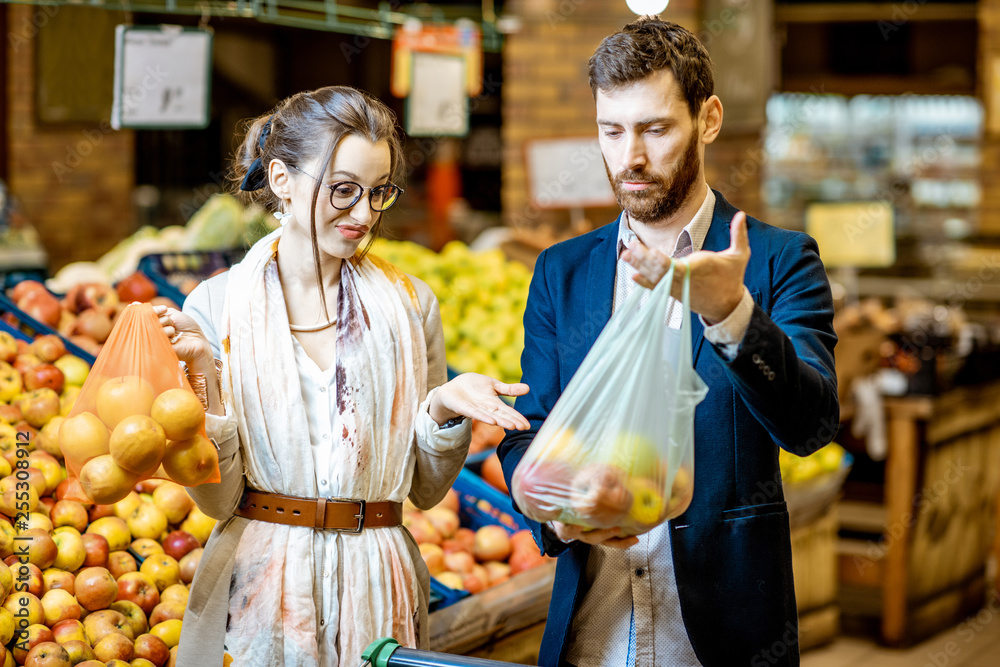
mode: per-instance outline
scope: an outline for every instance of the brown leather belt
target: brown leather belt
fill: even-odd
[[[303,498],[271,493],[247,490],[234,514],[250,519],[282,524],[308,527],[354,533],[359,533],[365,528],[398,527],[402,522],[402,503],[386,501],[374,502],[336,498]]]

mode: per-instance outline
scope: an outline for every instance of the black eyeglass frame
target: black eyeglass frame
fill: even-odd
[[[367,188],[358,183],[351,181],[340,181],[333,184],[328,184],[324,183],[319,179],[294,165],[288,165],[293,169],[319,182],[323,186],[330,189],[330,203],[336,210],[348,210],[353,208],[368,191],[369,207],[376,212],[384,212],[393,206],[405,191],[397,185],[391,183],[387,183]],[[337,187],[342,185],[351,185],[356,186],[359,190],[359,194],[346,206],[339,206],[334,203],[334,193]],[[376,208],[372,200],[372,196],[375,190],[382,188],[390,188],[395,189],[398,193],[393,199],[389,205],[383,208]]]

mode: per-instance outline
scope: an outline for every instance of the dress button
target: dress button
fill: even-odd
[[[323,439],[325,440],[329,440],[330,439],[330,435],[331,434],[327,433],[323,435]]]
[[[320,386],[319,391],[322,392],[326,392],[327,388],[324,386]]]
[[[642,568],[638,568],[634,571],[637,577],[641,577],[644,575],[644,571]]]
[[[320,482],[322,486],[326,486],[327,484],[327,480],[324,479],[320,481]]]
[[[324,575],[325,578],[330,578],[331,575],[330,572],[326,572]]]

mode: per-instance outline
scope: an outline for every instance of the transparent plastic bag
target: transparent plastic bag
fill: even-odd
[[[694,411],[709,390],[692,366],[689,270],[684,270],[682,327],[674,330],[665,324],[675,267],[684,261],[674,260],[667,274],[651,292],[637,288],[613,315],[538,432],[515,471],[512,482],[513,496],[523,514],[537,521],[558,521],[595,529],[620,527],[623,535],[637,535],[685,512],[694,492]],[[649,294],[648,303],[641,305],[643,293]]]
[[[150,304],[133,302],[123,310],[84,384],[71,412],[60,426],[59,443],[71,482],[66,498],[101,504],[111,504],[125,497],[139,481],[151,478],[169,479],[185,486],[220,481],[217,449],[204,431],[205,413],[180,367],[179,361]]]

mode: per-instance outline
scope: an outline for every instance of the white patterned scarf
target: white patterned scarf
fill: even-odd
[[[226,645],[237,666],[326,667],[358,661],[364,648],[378,637],[393,636],[403,645],[417,646],[417,579],[403,528],[367,530],[357,535],[253,521],[240,540],[231,589]],[[371,256],[361,261],[343,261],[338,297],[336,353],[336,407],[339,411],[338,432],[333,434],[332,496],[370,501],[403,501],[409,492],[414,465],[414,424],[418,407],[426,392],[426,348],[420,303],[409,279],[392,265]],[[243,261],[230,270],[222,319],[223,391],[230,395],[239,430],[248,489],[314,498],[319,494],[309,429],[276,257],[280,228],[254,245]]]

